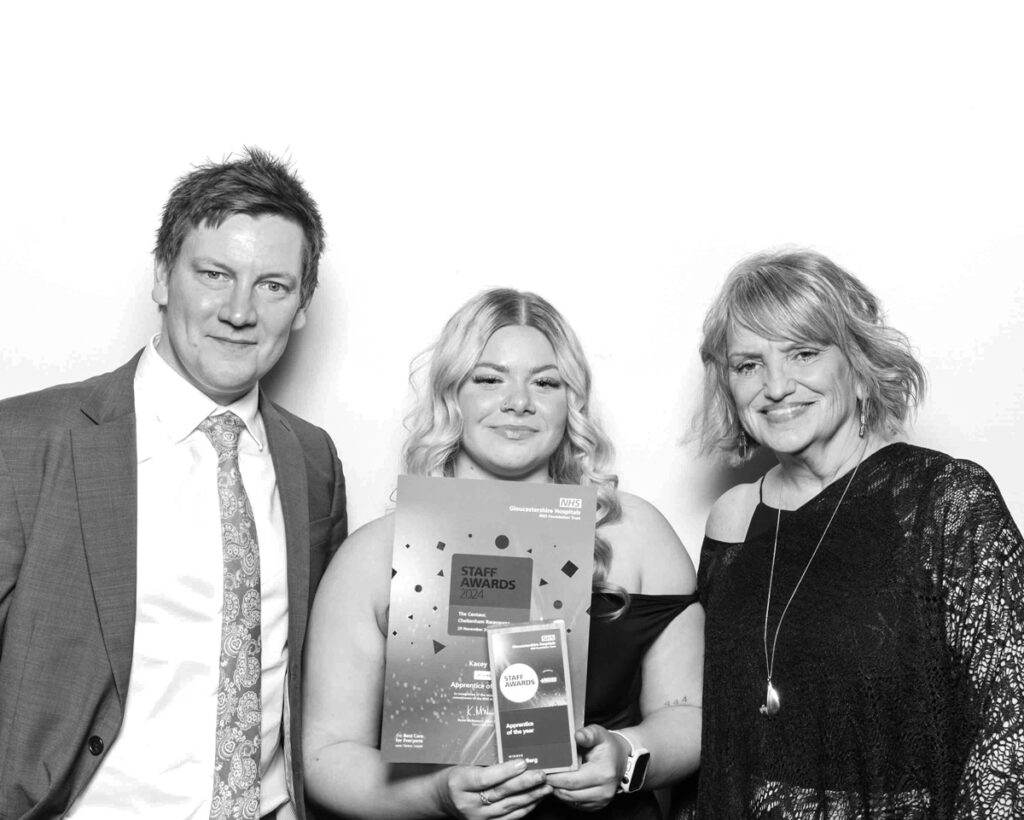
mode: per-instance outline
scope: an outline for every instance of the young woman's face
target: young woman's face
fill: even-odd
[[[506,326],[494,332],[486,344],[479,360],[458,393],[457,398],[463,421],[463,435],[455,466],[455,477],[534,481],[548,481],[548,462],[560,445],[565,432],[568,412],[567,392],[551,344],[538,329],[521,326]]]

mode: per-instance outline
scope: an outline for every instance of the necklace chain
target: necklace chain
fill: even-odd
[[[768,621],[772,594],[782,508],[781,489],[774,537],[772,559],[766,603],[763,638],[767,677],[767,693],[765,706],[760,707],[761,714],[774,715],[780,710],[778,694],[772,683],[776,647],[782,623],[794,598],[816,555],[853,482],[864,456],[864,449],[861,454],[827,523],[812,553],[782,611],[773,638],[770,657],[768,647]]]

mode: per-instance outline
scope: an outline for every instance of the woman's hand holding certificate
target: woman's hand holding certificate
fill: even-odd
[[[534,807],[537,802],[551,792],[551,787],[546,784],[544,772],[537,770],[527,770],[524,761],[511,761],[486,767],[453,766],[442,770],[440,782],[442,788],[438,801],[444,808],[447,815],[472,820],[479,818],[500,818],[512,820],[526,816]]]
[[[575,733],[576,742],[581,754],[582,760],[579,770],[548,775],[548,783],[553,788],[556,797],[581,809],[595,811],[607,805],[615,796],[629,754],[629,747],[622,738],[598,725],[587,725]]]

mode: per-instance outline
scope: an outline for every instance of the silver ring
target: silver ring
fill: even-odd
[[[483,805],[488,806],[492,804],[492,801],[486,797],[485,792],[486,791],[482,791],[478,793],[478,794],[481,801]]]

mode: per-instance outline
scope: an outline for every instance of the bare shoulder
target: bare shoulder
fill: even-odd
[[[652,504],[639,496],[619,490],[618,495],[622,511],[622,520],[627,523],[630,528],[653,533],[668,531],[678,540],[668,521],[660,511]]]
[[[362,591],[379,592],[381,585],[389,582],[394,526],[393,514],[387,514],[364,525],[352,533],[340,546],[327,569],[321,583],[321,589],[336,590],[358,593]]]
[[[760,481],[735,485],[720,496],[710,510],[706,525],[705,532],[709,538],[726,543],[736,543],[742,541],[745,537],[750,518],[758,502]]]
[[[394,517],[391,512],[365,524],[350,534],[338,549],[338,556],[353,560],[373,560],[383,555],[390,560],[394,529]]]
[[[619,492],[622,516],[609,534],[613,552],[612,570],[620,569],[624,579],[634,583],[620,583],[630,591],[651,594],[690,593],[695,588],[696,579],[692,560],[672,526],[660,511],[646,500],[627,492]],[[614,574],[608,579],[615,582]]]

